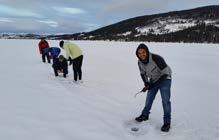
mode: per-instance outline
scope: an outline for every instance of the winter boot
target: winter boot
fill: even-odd
[[[161,131],[166,132],[168,132],[170,128],[170,123],[164,123],[162,127],[161,126]]]
[[[140,116],[135,118],[136,121],[139,122],[146,121],[150,118],[148,117],[150,116],[141,114]]]

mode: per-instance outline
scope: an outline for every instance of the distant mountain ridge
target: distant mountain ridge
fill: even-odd
[[[87,34],[95,35],[99,33],[124,33],[130,31],[137,30],[141,31],[142,28],[151,27],[156,26],[159,30],[160,28],[160,33],[162,33],[162,30],[165,25],[169,25],[179,23],[183,25],[183,24],[187,23],[196,24],[202,22],[206,22],[208,21],[212,23],[218,22],[219,16],[219,5],[217,6],[210,6],[192,9],[190,10],[177,11],[160,14],[150,15],[137,17],[126,20],[98,29],[88,33]],[[217,23],[217,26],[219,26],[219,23]]]
[[[163,37],[171,34],[173,38],[175,34],[183,33],[182,31],[187,29],[193,27],[198,27],[194,29],[200,33],[208,34],[211,39],[205,40],[200,37],[200,41],[217,42],[219,41],[219,32],[218,34],[219,28],[219,5],[215,5],[213,6],[209,6],[203,7],[187,10],[170,12],[166,13],[151,15],[137,17],[126,20],[104,27],[84,34],[84,35],[79,38],[82,39],[106,40],[107,39],[112,40],[116,40],[139,41],[159,41],[164,42],[170,41]],[[172,39],[171,41],[184,41],[184,38],[180,38],[176,40]],[[201,27],[208,27],[211,31],[205,30]],[[195,42],[198,40],[190,40],[186,39],[187,41],[191,42]],[[191,34],[195,31],[191,30],[186,33]],[[209,28],[213,28],[216,29],[212,31],[213,30]],[[157,37],[151,37],[155,35]],[[186,35],[181,35],[184,36]]]
[[[138,41],[173,42],[208,42],[219,43],[219,5],[215,5],[211,6],[206,6],[188,10],[176,11],[166,13],[150,15],[136,17],[121,21],[117,23],[100,28],[90,32],[80,33],[75,34],[57,35],[50,35],[46,37],[49,39],[63,39],[86,40],[110,40],[133,41]]]

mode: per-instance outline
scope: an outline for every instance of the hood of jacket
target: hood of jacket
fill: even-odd
[[[136,50],[136,55],[139,60],[140,61],[145,64],[147,64],[149,61],[149,55],[150,53],[148,47],[144,44],[140,44]],[[147,55],[146,59],[144,60],[141,59],[138,55],[138,50],[140,49],[144,49],[146,51]]]

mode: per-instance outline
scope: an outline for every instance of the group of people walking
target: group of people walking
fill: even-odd
[[[161,94],[161,95],[164,114],[163,119],[164,124],[161,128],[161,131],[168,132],[170,128],[171,124],[171,104],[170,100],[171,90],[170,91],[171,85],[171,80],[172,78],[171,73],[171,69],[166,63],[164,59],[160,56],[156,54],[150,52],[148,48],[145,44],[140,44],[136,51],[136,55],[138,59],[138,64],[141,78],[144,84],[144,88],[140,92],[147,92],[147,94],[145,106],[139,116],[134,119],[138,122],[147,121],[149,118],[150,111],[154,100],[159,89]],[[73,64],[74,81],[81,80],[82,78],[82,73],[81,66],[82,68],[83,57],[81,49],[76,45],[68,41],[60,41],[59,44],[60,47],[66,51],[66,57],[60,54],[60,48],[54,47],[49,47],[48,43],[45,39],[41,39],[39,43],[39,47],[43,62],[46,62],[46,57],[49,64],[51,56],[53,60],[53,66],[55,76],[58,76],[59,73],[62,72],[65,78],[68,73],[68,62],[69,60],[69,65]]]
[[[44,39],[46,38],[41,38],[41,39],[38,45],[40,54],[41,54],[42,60],[42,62],[46,63],[46,61],[49,63],[51,63],[51,58],[53,61],[52,67],[54,71],[54,75],[57,76],[60,74],[58,73],[62,73],[64,78],[66,78],[68,73],[68,65],[73,65],[72,66],[74,75],[74,80],[76,83],[79,79],[80,82],[82,79],[82,69],[83,55],[81,49],[75,44],[71,42],[67,41],[63,41],[63,40],[59,42],[59,47],[50,47],[48,42]],[[62,48],[65,52],[66,54],[65,58],[63,55],[60,55],[61,51]],[[69,61],[69,64],[68,63]]]

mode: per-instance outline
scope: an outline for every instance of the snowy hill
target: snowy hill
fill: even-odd
[[[143,84],[140,77],[135,52],[138,42],[128,42],[80,41],[74,41],[82,48],[84,55],[83,71],[84,75],[83,77],[84,83],[77,84],[72,83],[73,77],[71,68],[69,68],[70,75],[65,79],[62,77],[55,78],[50,64],[42,64],[37,46],[38,40],[0,40],[1,47],[0,64],[1,71],[0,75],[1,79],[0,106],[1,113],[0,118],[0,140],[87,140],[132,140],[136,139],[141,140],[149,139],[154,140],[201,140],[219,140],[219,130],[218,89],[219,85],[218,80],[219,63],[218,58],[219,49],[218,45],[198,44],[160,43],[146,43],[152,52],[162,55],[173,70],[173,77],[171,101],[172,101],[172,127],[169,133],[163,133],[159,131],[162,124],[162,117],[163,113],[162,108],[160,94],[157,95],[152,110],[149,121],[141,124],[141,129],[140,133],[131,133],[127,126],[128,122],[140,114],[145,102],[145,93],[141,94],[134,98],[134,94],[142,88]],[[48,41],[53,46],[57,46],[59,41]]]
[[[136,30],[140,33],[136,35],[146,35],[150,33],[155,34],[164,34],[171,33],[182,30],[187,29],[189,27],[193,27],[200,23],[201,22],[197,19],[183,19],[175,17],[169,17],[167,18],[163,18],[155,20],[155,21],[147,26],[137,27]],[[212,20],[203,20],[203,24],[204,23],[207,25],[213,25],[219,27],[219,19],[217,19]]]
[[[165,38],[171,33],[177,33],[184,30],[188,29],[192,27],[199,27],[199,25],[205,24],[205,27],[212,26],[210,30],[206,30],[202,31],[202,27],[197,29],[201,31],[200,34],[207,34],[207,36],[199,37],[198,40],[199,41],[192,39],[188,42],[202,42],[203,38],[212,38],[210,39],[205,39],[206,42],[219,42],[219,8],[218,4],[213,6],[209,6],[186,10],[180,11],[175,11],[166,13],[151,15],[142,16],[129,19],[107,26],[78,36],[79,39],[105,40],[126,40],[131,41],[135,40],[148,41],[157,41],[164,42],[175,41],[179,42],[182,41],[186,42],[185,37],[177,38],[172,40],[168,38],[168,40]],[[191,30],[189,34],[195,34],[192,32],[197,32],[197,30]],[[175,34],[173,34],[171,38],[174,38]],[[183,37],[186,34],[182,34]]]

